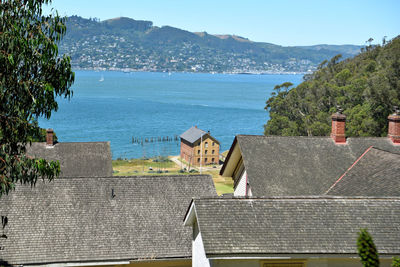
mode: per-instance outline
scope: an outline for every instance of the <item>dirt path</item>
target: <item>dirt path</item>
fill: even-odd
[[[170,159],[176,164],[183,169],[183,168],[187,168],[185,169],[189,170],[189,165],[179,160],[179,156],[171,156]],[[207,165],[206,166],[202,166],[201,169],[202,172],[211,171],[219,171],[222,167],[222,165],[216,165],[218,166],[212,165],[214,166]],[[190,168],[190,169],[194,169],[200,172],[200,167],[191,165]]]

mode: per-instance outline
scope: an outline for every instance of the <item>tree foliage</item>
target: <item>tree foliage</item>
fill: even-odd
[[[274,92],[271,97],[267,100],[265,108],[269,111],[270,119],[265,126],[265,135],[291,135],[324,136],[330,134],[330,115],[336,111],[336,106],[340,105],[347,116],[346,131],[347,136],[386,136],[388,127],[387,118],[392,111],[393,106],[400,106],[400,35],[389,42],[385,41],[384,45],[370,46],[362,53],[353,58],[340,61],[341,56],[337,55],[330,60],[322,62],[314,73],[304,76],[304,82],[289,90]]]
[[[360,229],[359,236],[357,240],[358,255],[360,256],[361,262],[362,263],[364,267],[378,267],[379,265],[379,258],[377,250],[371,236],[367,230],[365,229]]]
[[[41,136],[41,130],[38,126],[37,121],[38,117],[50,118],[52,112],[58,109],[56,97],[61,96],[69,98],[72,94],[70,87],[74,80],[74,74],[71,69],[70,59],[66,56],[59,57],[57,44],[59,43],[66,31],[64,20],[56,14],[42,15],[42,6],[52,1],[48,0],[2,0],[0,4],[0,136],[0,196],[12,190],[17,182],[34,185],[39,177],[52,179],[60,173],[60,167],[58,162],[48,162],[43,159],[32,159],[25,155],[27,145],[33,138]]]
[[[392,263],[392,267],[400,267],[400,258],[398,257],[394,257]]]

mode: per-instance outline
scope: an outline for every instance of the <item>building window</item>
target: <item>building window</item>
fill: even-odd
[[[215,150],[212,150],[212,154],[216,153],[215,152]]]
[[[198,154],[200,154],[200,150],[198,150]]]
[[[205,158],[205,163],[207,163],[207,158]]]
[[[212,142],[212,146],[216,145],[215,144],[215,142]]]
[[[208,146],[208,142],[205,142],[205,148],[209,147]]]
[[[214,163],[215,162],[215,158],[212,158],[212,162]]]
[[[205,150],[205,154],[206,156],[208,151],[206,150]]]
[[[198,158],[197,160],[198,164],[200,162],[200,158]]]

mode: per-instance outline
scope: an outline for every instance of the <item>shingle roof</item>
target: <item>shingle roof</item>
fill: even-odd
[[[208,133],[196,127],[192,127],[186,131],[182,134],[180,135],[180,139],[181,138],[191,143],[193,143],[195,142],[203,136],[207,134]]]
[[[49,160],[60,160],[61,172],[60,177],[99,177],[112,176],[112,164],[110,144],[109,142],[65,142],[57,143],[53,146],[48,146],[44,143],[34,143],[27,147],[27,154],[33,157],[42,158]]]
[[[330,195],[355,196],[400,196],[400,154],[392,153],[374,148],[371,148],[346,172],[332,186],[326,193]]]
[[[217,196],[211,177],[206,175],[195,175],[193,176],[163,176],[96,178],[59,178],[49,183],[38,182],[34,188],[18,184],[15,191],[1,198],[0,215],[8,217],[8,224],[3,231],[9,238],[0,241],[4,248],[1,252],[0,257],[12,264],[46,263],[142,259],[183,258],[191,258],[191,229],[182,225],[182,218],[192,197],[209,196]]]
[[[357,253],[356,242],[360,228],[367,228],[372,236],[380,254],[400,254],[400,198],[337,198],[306,197],[300,198],[282,197],[280,198],[250,199],[209,199],[194,199],[194,207],[205,250],[208,257],[215,255],[228,254],[303,254],[307,253],[318,254]]]
[[[346,171],[363,152],[371,146],[391,152],[396,153],[400,153],[400,146],[395,145],[387,138],[347,138],[347,144],[342,145],[338,145],[329,137],[289,137],[267,136],[244,136],[240,135],[236,137],[239,146],[253,195],[258,196],[299,195],[321,195]]]

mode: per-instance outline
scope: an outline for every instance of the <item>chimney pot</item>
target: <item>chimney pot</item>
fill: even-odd
[[[53,137],[54,132],[53,129],[47,129],[46,132],[46,145],[51,146],[55,145],[54,144]]]
[[[336,114],[343,114],[343,110],[340,105],[337,105],[337,110]]]
[[[334,114],[331,116],[332,120],[331,138],[338,144],[342,144],[346,143],[345,130],[346,115],[342,114],[342,110],[338,105],[338,111]]]
[[[388,136],[392,141],[395,144],[400,144],[400,111],[398,107],[396,105],[394,108],[394,113],[388,116],[389,125],[388,130]]]

